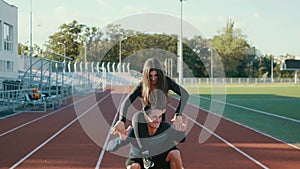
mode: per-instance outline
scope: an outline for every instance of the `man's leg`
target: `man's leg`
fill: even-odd
[[[141,169],[141,167],[139,163],[134,163],[128,166],[127,165],[127,169]]]
[[[125,163],[126,167],[126,169],[141,169],[142,161],[142,159],[140,158],[128,158]]]
[[[170,162],[170,168],[173,169],[182,169],[182,162],[181,155],[179,150],[171,150],[168,154],[166,158],[166,161],[169,162]]]

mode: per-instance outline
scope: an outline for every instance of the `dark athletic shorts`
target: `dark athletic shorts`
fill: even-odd
[[[154,167],[150,168],[151,169],[169,169],[170,167],[170,162],[166,162],[166,160],[165,160],[168,154],[171,150],[178,150],[176,149],[178,148],[174,147],[173,148],[168,151],[167,151],[163,153],[152,157],[152,161],[154,162]],[[128,158],[126,161],[126,167],[134,163],[139,163],[141,167],[141,169],[144,169],[143,164],[142,158]]]

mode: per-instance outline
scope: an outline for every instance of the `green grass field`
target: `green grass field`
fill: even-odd
[[[267,85],[263,84],[264,85],[227,85],[220,88],[227,90],[222,93],[218,86],[211,87],[207,85],[191,86],[184,86],[189,92],[191,96],[190,97],[189,102],[202,108],[202,109],[209,110],[212,103],[211,100],[212,96],[215,99],[219,97],[222,98],[226,97],[224,111],[222,116],[243,124],[249,127],[279,139],[288,143],[290,143],[300,147],[300,85],[272,84]],[[210,94],[214,92],[214,95]]]

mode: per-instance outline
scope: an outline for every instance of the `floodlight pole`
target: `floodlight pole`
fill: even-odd
[[[273,76],[273,59],[274,59],[272,55],[271,57],[271,83],[275,82],[274,81]]]
[[[32,55],[33,51],[32,46],[32,0],[30,0],[30,56],[29,54],[30,58],[30,86],[32,86],[32,79],[33,81],[32,76]]]
[[[122,48],[121,44],[123,39],[121,39],[119,43],[119,64],[121,64],[121,56],[122,54],[121,53],[122,51],[121,46]]]
[[[84,61],[85,67],[84,65],[85,71],[83,72],[87,72],[87,43],[85,40],[84,45]]]
[[[178,80],[179,80],[179,84],[181,84],[182,86],[183,82],[183,47],[182,43],[183,31],[183,3],[182,1],[184,0],[180,0],[181,6],[181,20],[180,35],[179,50],[180,54],[179,52],[178,68],[179,72],[178,71],[179,75]]]
[[[295,77],[294,75],[295,80],[295,84],[297,84],[298,75],[298,71],[300,70],[295,70]]]
[[[59,42],[57,43],[63,45],[64,50],[64,54],[63,67],[63,72],[65,75],[65,71],[66,57],[66,47],[64,43]]]
[[[210,75],[211,83],[213,83],[213,77],[214,79],[213,70],[213,49],[209,49],[211,48],[207,49],[209,50],[211,55],[210,60],[211,58],[210,63],[211,61],[210,65],[211,63],[210,70]]]
[[[62,97],[66,96],[65,95],[65,91],[64,80],[65,70],[66,56],[66,47],[64,43],[58,42],[58,44],[62,45],[64,49],[64,53],[63,58],[64,56],[63,65],[62,80],[62,90],[61,88],[62,92]],[[67,102],[65,98],[65,100],[65,105]]]
[[[120,65],[122,65],[121,61],[122,63],[122,57],[121,59],[122,55],[122,41],[127,39],[127,37],[124,38],[122,37],[119,43],[119,64],[118,64],[120,72],[123,72],[120,70],[122,70],[122,66]]]

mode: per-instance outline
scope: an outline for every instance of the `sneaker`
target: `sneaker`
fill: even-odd
[[[149,168],[154,166],[154,162],[152,162],[152,158],[150,157],[146,157],[148,158],[143,158],[143,164],[145,169],[149,169]]]

